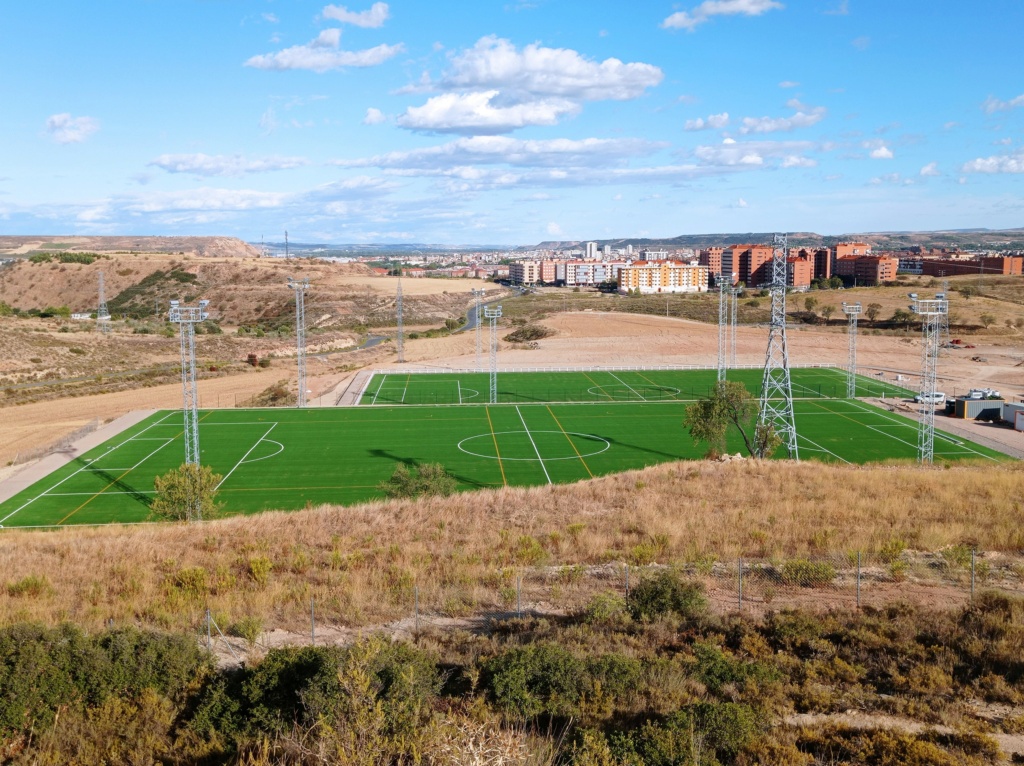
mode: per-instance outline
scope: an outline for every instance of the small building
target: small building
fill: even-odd
[[[974,419],[981,418],[995,421],[1002,418],[1003,400],[995,399],[974,399],[966,397],[957,397],[954,403],[953,417],[964,419]]]

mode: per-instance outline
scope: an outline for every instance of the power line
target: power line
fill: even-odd
[[[502,307],[500,305],[493,307],[485,307],[484,312],[485,318],[489,319],[490,333],[490,382],[489,402],[493,404],[497,403],[497,352],[498,348],[497,327],[497,321],[502,315]]]
[[[309,289],[309,282],[308,278],[299,281],[289,277],[287,285],[295,291],[296,317],[296,336],[297,358],[298,388],[297,407],[301,408],[305,407],[307,402],[306,365],[306,350],[305,335],[306,325],[304,301],[305,292]]]
[[[910,307],[922,320],[922,336],[923,340],[922,361],[922,369],[919,400],[920,407],[918,429],[918,461],[927,464],[934,463],[934,447],[935,397],[937,385],[937,369],[943,316],[948,313],[948,302],[945,293],[936,294],[935,299],[920,299],[916,293],[909,293],[913,303]]]
[[[850,303],[842,302],[842,308],[848,319],[848,361],[847,384],[847,398],[851,399],[856,398],[856,347],[858,318],[863,309],[861,303]]]
[[[210,301],[202,300],[194,307],[180,305],[179,300],[171,300],[168,320],[180,326],[180,351],[183,404],[183,430],[185,454],[185,464],[199,466],[200,460],[198,421],[198,398],[196,376],[195,325],[207,319],[209,315],[205,310]],[[189,499],[187,518],[191,521],[201,520],[201,498],[197,491]]]
[[[758,425],[762,431],[772,428],[781,441],[791,459],[799,461],[786,333],[787,249],[787,235],[776,233],[773,243],[772,275],[769,288],[771,297],[771,317],[762,386]],[[763,445],[758,446],[763,452]]]

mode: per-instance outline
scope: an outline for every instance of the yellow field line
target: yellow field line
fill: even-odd
[[[602,393],[611,400],[614,400],[614,397],[604,391],[604,387],[597,383],[588,373],[584,372],[584,376],[591,382],[595,385],[594,386],[601,390]]]
[[[117,484],[135,468],[130,468],[115,479],[108,483],[105,487],[85,501],[59,521],[58,520],[57,525],[61,525],[68,519],[79,511],[112,486]],[[214,412],[211,410],[201,417],[197,423],[214,413]],[[177,438],[183,434],[183,430],[171,438],[172,440]]]
[[[489,408],[485,407],[485,411],[489,425],[496,452],[496,455],[501,473],[503,483],[506,487],[508,485],[500,455],[500,451],[489,412]]]
[[[577,456],[581,461],[591,478],[594,478],[594,474],[590,470],[583,457],[579,452],[571,438],[562,425],[549,406],[546,406],[547,410],[554,420],[569,442]]]

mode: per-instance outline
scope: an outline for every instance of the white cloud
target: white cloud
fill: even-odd
[[[1015,154],[991,156],[987,158],[978,158],[963,164],[962,171],[966,173],[984,173],[988,174],[1005,173],[1015,174],[1024,172],[1024,150]]]
[[[322,15],[326,18],[364,28],[380,28],[389,17],[389,7],[387,3],[381,2],[375,2],[368,11],[356,12],[349,11],[345,6],[328,5],[322,10]]]
[[[849,14],[848,4],[848,0],[840,0],[839,5],[833,9],[822,12],[827,15],[842,15],[844,16]]]
[[[779,83],[779,87],[787,89],[792,88],[799,87],[800,83],[798,82],[786,80]]]
[[[790,117],[783,117],[779,118],[765,117],[756,118],[748,117],[743,118],[743,125],[740,129],[740,133],[744,134],[789,131],[800,128],[810,127],[821,121],[827,113],[827,109],[821,106],[817,107],[809,107],[792,98],[786,105],[797,111]]]
[[[487,35],[472,47],[452,57],[449,68],[435,84],[428,77],[404,91],[441,90],[443,95],[433,97],[421,106],[408,108],[396,121],[400,126],[419,131],[501,134],[528,125],[554,125],[563,117],[577,113],[585,101],[633,99],[662,81],[664,73],[657,67],[642,63],[627,63],[611,58],[598,62],[587,59],[574,50],[547,48],[533,43],[519,50],[507,40]]]
[[[172,173],[184,173],[199,176],[241,176],[246,174],[291,169],[307,165],[309,161],[300,157],[282,157],[246,158],[241,155],[209,155],[199,153],[195,154],[162,154],[148,164]]]
[[[149,213],[170,211],[197,210],[217,211],[232,210],[236,211],[279,207],[287,201],[288,195],[284,193],[202,187],[197,189],[158,193],[137,198],[125,204],[124,209],[130,212],[142,212]]]
[[[746,208],[749,206],[748,203],[744,198],[740,197],[732,207],[739,208]]]
[[[982,103],[982,108],[987,114],[991,114],[1002,111],[1008,111],[1012,109],[1024,106],[1024,93],[1007,101],[1003,101],[990,96]]]
[[[814,161],[801,154],[814,148],[813,143],[793,141],[782,142],[760,141],[738,142],[732,139],[725,139],[722,144],[698,146],[692,154],[705,165],[739,168],[745,167],[752,168],[765,166],[768,160],[782,158],[782,167],[810,167]]]
[[[520,51],[509,41],[492,35],[481,38],[473,47],[456,56],[439,84],[442,90],[500,90],[504,93],[562,97],[580,101],[625,100],[639,97],[647,88],[657,86],[665,76],[660,68],[643,62],[625,63],[614,57],[598,62],[587,59],[574,50],[550,48],[534,43],[526,46]]]
[[[273,13],[262,13],[262,18],[269,23],[279,23],[279,18]]]
[[[91,117],[73,117],[68,113],[52,114],[46,121],[46,128],[54,141],[61,144],[80,143],[99,130],[99,124],[97,120]]]
[[[892,151],[886,146],[884,144],[875,148],[871,151],[869,156],[873,159],[892,159],[894,155]]]
[[[940,176],[941,174],[937,166],[937,162],[931,162],[920,169],[919,175],[926,177]]]
[[[851,45],[856,49],[860,51],[867,50],[870,46],[871,41],[869,36],[861,36],[851,40]]]
[[[638,139],[581,139],[520,140],[502,136],[475,136],[458,139],[442,145],[403,152],[393,152],[359,160],[335,161],[330,163],[344,167],[373,167],[408,170],[447,170],[460,167],[474,168],[481,165],[503,164],[522,167],[605,167],[629,158],[650,154],[666,145]]]
[[[277,52],[252,56],[243,65],[259,69],[280,71],[293,70],[309,70],[319,73],[345,67],[367,67],[381,64],[404,50],[404,46],[400,43],[396,45],[381,44],[372,48],[359,51],[348,51],[340,49],[341,29],[333,28],[322,31],[316,39],[305,45],[293,46]]]
[[[276,117],[276,113],[273,107],[269,107],[261,116],[258,124],[265,134],[271,134],[278,128],[279,124]]]
[[[399,126],[416,131],[480,134],[499,134],[530,125],[555,125],[561,116],[578,112],[580,108],[578,104],[566,99],[554,99],[534,100],[502,107],[492,104],[499,91],[498,90],[461,94],[451,93],[433,97],[420,107],[410,107],[396,120]]]
[[[362,123],[366,125],[376,125],[385,122],[387,118],[381,110],[371,107],[367,109],[367,110]]]
[[[729,116],[727,112],[710,115],[706,118],[697,118],[693,120],[687,120],[684,126],[684,130],[689,131],[696,131],[706,129],[719,129],[725,127],[729,124]]]
[[[817,166],[817,161],[811,158],[794,155],[789,155],[784,158],[781,166],[784,168],[809,168]]]
[[[554,222],[549,222],[546,227],[547,234],[554,236],[561,236],[563,233],[562,229],[560,225]]]
[[[784,8],[782,4],[773,0],[706,0],[691,11],[681,11],[674,13],[665,19],[661,24],[662,28],[671,29],[685,29],[692,32],[699,25],[708,21],[714,16],[723,15],[735,15],[758,16],[770,10]]]

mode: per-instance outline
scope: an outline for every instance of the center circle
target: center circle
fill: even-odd
[[[505,436],[526,437],[530,441],[537,436],[549,434],[564,437],[562,441],[572,453],[563,456],[547,457],[541,452],[543,462],[559,460],[575,460],[598,455],[610,449],[611,441],[595,435],[576,432],[552,431],[506,431],[474,435],[461,440],[457,446],[459,450],[466,454],[487,459],[498,459],[506,461],[539,462],[538,457],[511,457],[504,455],[488,454],[470,449],[465,446],[477,440],[484,440],[493,447],[498,437]],[[580,449],[569,437],[577,437],[590,443],[590,448]],[[530,450],[537,449],[534,441],[530,446]]]
[[[679,395],[682,390],[669,386],[641,386],[607,385],[590,387],[587,392],[596,397],[601,397],[614,400],[633,400],[631,401],[666,399]]]

